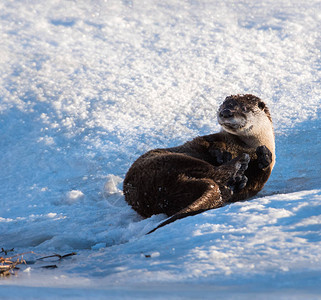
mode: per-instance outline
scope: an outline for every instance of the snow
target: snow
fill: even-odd
[[[2,0],[0,4],[0,166],[0,248],[15,249],[13,254],[35,251],[23,256],[29,263],[14,276],[0,280],[0,296],[12,299],[95,298],[102,299],[109,296],[114,299],[147,298],[189,299],[202,298],[273,298],[318,299],[321,292],[321,186],[319,177],[321,172],[320,71],[320,2],[316,0],[190,1],[167,0],[163,1],[57,1]],[[253,200],[237,203],[174,222],[148,235],[144,235],[166,217],[162,214],[144,220],[126,204],[121,190],[125,173],[136,158],[149,149],[177,145],[194,137],[217,131],[216,110],[225,97],[237,93],[252,93],[264,99],[269,106],[275,126],[277,159],[272,175],[264,189]],[[64,254],[72,252],[78,254],[63,259],[51,258],[43,262],[35,259],[55,253]],[[56,264],[57,269],[45,269],[41,266]]]

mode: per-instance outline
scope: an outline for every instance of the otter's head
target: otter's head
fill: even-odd
[[[222,126],[223,130],[232,134],[240,136],[249,136],[256,135],[263,130],[268,128],[272,128],[272,122],[271,117],[269,111],[267,107],[263,101],[257,97],[249,94],[244,95],[234,95],[227,97],[223,103],[220,107],[217,114],[219,124]]]

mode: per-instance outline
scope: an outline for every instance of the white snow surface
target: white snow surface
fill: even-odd
[[[23,255],[28,263],[15,276],[0,280],[0,297],[11,299],[102,298],[125,299],[129,298],[178,299],[248,298],[321,299],[321,120],[320,116],[321,84],[321,2],[317,0],[248,0],[230,1],[208,0],[95,1],[27,0],[1,0],[0,9],[0,248],[15,250],[7,256],[30,251],[36,253]],[[250,92],[263,99],[269,106],[275,126],[277,161],[271,177],[263,190],[252,200],[233,204],[174,222],[148,235],[144,235],[166,217],[162,214],[144,220],[126,204],[121,190],[125,173],[134,160],[149,149],[178,145],[197,136],[219,131],[215,111],[227,95]],[[36,258],[56,253],[66,254],[71,252],[78,254],[61,260],[52,258],[42,262]],[[40,268],[55,263],[56,269]]]

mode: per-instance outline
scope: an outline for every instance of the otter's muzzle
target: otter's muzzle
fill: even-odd
[[[223,119],[228,119],[233,117],[234,115],[230,109],[223,109],[219,114],[219,116]]]

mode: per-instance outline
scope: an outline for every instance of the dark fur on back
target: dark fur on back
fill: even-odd
[[[265,145],[249,146],[240,136],[223,131],[218,133],[196,138],[180,146],[172,148],[151,150],[137,159],[126,174],[123,188],[126,201],[143,217],[149,217],[155,214],[163,213],[172,217],[157,228],[189,215],[193,215],[206,210],[220,207],[227,203],[246,199],[253,196],[261,190],[271,174],[273,149],[269,150]],[[270,121],[271,119],[268,109],[260,99],[252,95],[238,95],[227,97],[224,103],[232,98],[236,100],[239,106],[245,105],[249,109],[263,109]]]

